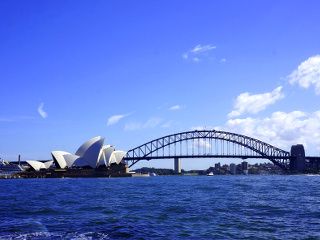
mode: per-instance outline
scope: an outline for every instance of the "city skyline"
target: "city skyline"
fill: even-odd
[[[316,24],[320,3],[316,1],[287,1],[271,2],[230,1],[224,2],[202,1],[195,5],[192,1],[163,1],[158,3],[142,1],[138,4],[123,1],[93,2],[79,1],[77,5],[70,2],[13,1],[0,3],[0,28],[1,36],[0,77],[1,81],[0,150],[1,158],[15,161],[20,153],[24,160],[51,159],[50,152],[59,149],[75,150],[80,143],[94,136],[102,135],[118,149],[128,150],[153,139],[172,133],[195,129],[217,129],[248,135],[289,151],[291,146],[300,143],[304,144],[308,155],[320,155],[320,46],[320,32]],[[186,169],[205,168],[213,164],[213,160],[183,160],[182,167]],[[173,165],[172,160],[165,161],[161,160],[135,166],[169,167]]]

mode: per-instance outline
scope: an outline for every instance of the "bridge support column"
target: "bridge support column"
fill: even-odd
[[[293,145],[291,148],[291,155],[292,159],[290,159],[290,170],[294,173],[304,173],[304,172],[306,168],[305,153],[304,146],[301,144],[296,144],[298,145]]]
[[[174,158],[174,169],[175,173],[180,174],[181,172],[181,162],[180,158]]]

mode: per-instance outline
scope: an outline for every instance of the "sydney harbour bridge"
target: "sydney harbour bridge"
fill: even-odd
[[[153,140],[132,149],[128,151],[124,159],[130,167],[142,160],[165,159],[174,159],[175,170],[178,171],[182,168],[180,159],[191,158],[199,159],[202,158],[221,158],[260,159],[267,159],[279,167],[286,172],[290,172],[301,173],[312,170],[319,170],[320,162],[320,157],[306,156],[303,144],[292,145],[290,152],[286,151],[272,145],[251,137],[239,134],[224,131],[212,130],[196,130],[172,134]]]

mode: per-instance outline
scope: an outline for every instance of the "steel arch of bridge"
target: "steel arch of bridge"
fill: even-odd
[[[165,136],[151,141],[141,145],[128,151],[124,161],[126,161],[130,167],[132,166],[141,160],[162,159],[175,158],[244,158],[242,159],[251,158],[263,158],[271,161],[284,170],[288,170],[290,161],[290,153],[264,142],[254,138],[239,134],[224,131],[210,130],[196,130],[192,131],[182,132]],[[200,154],[199,151],[200,141],[210,144],[212,150],[212,144],[219,145],[220,150],[213,152],[204,151]],[[192,153],[182,153],[181,148],[183,141],[188,144],[189,140],[193,142],[192,147]],[[173,153],[171,147],[173,144]],[[165,148],[167,148],[166,154],[165,152]],[[197,148],[198,152],[194,150]]]

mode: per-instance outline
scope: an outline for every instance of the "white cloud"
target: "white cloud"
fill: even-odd
[[[47,111],[46,113],[43,108],[44,107],[44,103],[40,103],[40,104],[37,110],[38,110],[39,115],[44,119],[48,117]]]
[[[199,57],[202,57],[208,53],[210,51],[217,48],[216,47],[216,46],[210,44],[206,45],[197,44],[194,48],[193,48],[182,55],[183,58],[187,60],[188,59],[189,59],[194,62],[198,62],[202,59]]]
[[[312,113],[308,113],[300,111],[286,112],[274,112],[271,116],[264,118],[240,118],[228,120],[224,126],[214,128],[217,129],[222,129],[228,131],[242,134],[259,139],[277,147],[279,147],[285,150],[289,151],[291,146],[295,144],[304,144],[305,148],[310,151],[306,154],[319,154],[315,151],[320,151],[320,110]]]
[[[107,126],[109,126],[113,125],[117,123],[122,119],[130,115],[131,114],[120,114],[118,115],[114,115],[109,117],[107,122]]]
[[[226,58],[223,58],[219,61],[222,63],[223,63],[227,62]]]
[[[195,62],[200,62],[200,59],[197,57],[193,57],[192,61],[193,60]]]
[[[193,146],[195,147],[199,147],[197,146],[204,148],[210,148],[211,146],[210,142],[200,138],[198,143],[198,141],[195,141]]]
[[[320,55],[316,55],[309,58],[300,64],[297,69],[292,72],[288,77],[290,84],[296,84],[296,83],[300,86],[304,88],[308,88],[313,85],[317,94],[320,95]]]
[[[139,122],[133,122],[125,124],[124,130],[130,131],[137,130],[145,129],[154,128],[160,125],[163,121],[161,118],[153,117],[147,120],[147,121],[143,123]]]
[[[189,59],[187,58],[189,57],[187,53],[185,53],[181,56],[185,59]]]
[[[189,51],[192,53],[197,54],[205,52],[207,52],[216,48],[217,47],[210,44],[206,45],[197,44],[199,45],[195,46],[192,50]]]
[[[282,87],[280,86],[275,89],[271,92],[264,93],[260,94],[251,94],[247,92],[243,93],[242,93],[237,97],[235,102],[234,105],[234,110],[227,115],[231,118],[239,116],[243,114],[249,113],[253,113],[254,114],[266,109],[266,107],[273,104],[284,97],[284,95],[282,92]]]
[[[174,105],[170,107],[169,110],[172,111],[176,111],[181,109],[182,107],[179,105]]]
[[[200,138],[198,139],[196,139],[193,141],[192,142],[188,147],[190,150],[199,148],[207,148],[207,149],[211,148],[212,145],[211,144],[209,140],[208,139],[204,139]]]
[[[170,128],[172,126],[173,122],[174,121],[168,121],[164,123],[160,126],[163,128]]]
[[[153,128],[159,125],[163,120],[160,118],[154,117],[149,119],[143,124],[143,128]]]

